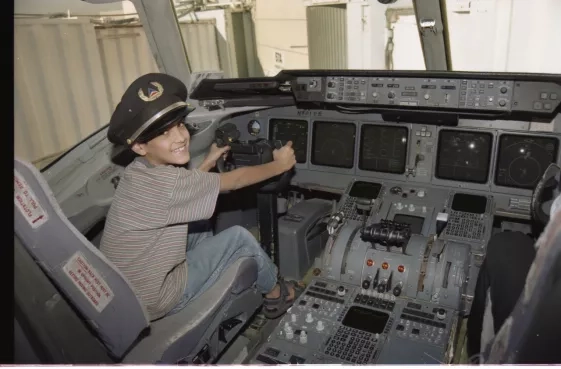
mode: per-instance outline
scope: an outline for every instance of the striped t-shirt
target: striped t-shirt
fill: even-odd
[[[161,318],[177,305],[186,288],[187,282],[187,271],[186,252],[188,227],[187,222],[209,219],[214,212],[220,186],[219,174],[168,166],[153,166],[143,158],[137,158],[126,168],[120,181],[107,217],[100,249],[124,274],[135,289],[138,297],[145,305],[150,315],[151,320]]]

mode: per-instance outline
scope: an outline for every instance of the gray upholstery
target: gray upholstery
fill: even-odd
[[[133,288],[115,266],[79,232],[66,218],[39,171],[31,164],[15,159],[15,192],[14,199],[15,231],[26,249],[95,331],[114,357],[125,363],[190,362],[206,344],[209,348],[208,353],[213,360],[235,336],[262,303],[262,297],[253,287],[257,277],[257,264],[253,258],[243,258],[234,263],[213,286],[179,313],[150,323],[147,312],[135,295]],[[82,290],[80,285],[72,281],[71,272],[78,274],[85,268],[76,264],[69,268],[69,261],[78,256],[86,261],[93,274],[88,278],[76,277],[82,284],[95,283],[95,278],[107,287],[111,299],[102,307],[103,299],[98,299],[98,310]],[[233,328],[222,332],[227,341],[219,340],[219,325],[231,318],[236,318],[238,324]]]
[[[178,313],[153,322],[149,335],[136,345],[123,361],[127,363],[147,363],[155,357],[159,357],[161,361],[169,363],[181,359],[191,359],[187,353],[196,353],[207,341],[209,337],[205,337],[205,331],[214,331],[219,323],[232,317],[238,317],[242,322],[239,329],[262,302],[262,296],[254,289],[248,289],[255,281],[257,277],[257,265],[253,259],[243,257],[227,270],[219,281],[197,299],[188,305]],[[237,307],[229,300],[230,294],[238,294],[243,304]],[[227,313],[222,310],[229,306]],[[211,327],[214,323],[215,327]]]
[[[58,287],[70,300],[113,355],[118,358],[122,356],[138,336],[143,329],[149,326],[148,314],[136,296],[131,286],[126,279],[109,260],[69,223],[40,172],[31,164],[15,159],[14,164],[14,205],[14,229],[26,249]],[[90,286],[84,286],[90,294],[95,294],[91,285],[95,285],[96,290],[101,294],[103,285],[110,297],[106,298],[97,298],[99,311],[94,306],[94,302],[83,293],[83,289],[73,281],[71,274],[75,276],[83,286],[89,282]],[[86,277],[78,276],[84,268],[73,262],[79,255],[90,267],[92,275]],[[104,300],[108,302],[106,306],[100,306]],[[96,277],[100,284],[95,282]]]

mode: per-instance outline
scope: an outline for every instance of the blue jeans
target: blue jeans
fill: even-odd
[[[187,243],[187,251],[186,256],[188,268],[188,275],[187,286],[184,293],[179,302],[167,315],[175,314],[187,306],[190,301],[197,298],[214,284],[228,267],[242,257],[252,257],[256,260],[258,267],[258,274],[256,285],[259,292],[265,294],[271,291],[277,283],[277,268],[259,244],[253,235],[246,229],[240,226],[233,226],[213,236],[211,231],[205,230],[201,232],[192,232],[192,227],[190,226]]]

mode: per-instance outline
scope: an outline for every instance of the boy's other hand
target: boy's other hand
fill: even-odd
[[[205,160],[211,167],[215,167],[217,160],[221,157],[225,158],[226,160],[228,150],[230,150],[230,146],[227,146],[219,148],[216,144],[217,143],[213,143],[207,156]]]
[[[288,141],[286,145],[279,149],[274,150],[273,153],[274,160],[279,164],[284,172],[289,170],[296,164],[296,160],[293,147],[292,149],[292,141]]]

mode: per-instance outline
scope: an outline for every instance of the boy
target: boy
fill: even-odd
[[[113,114],[109,125],[108,138],[112,143],[129,146],[138,156],[126,169],[120,181],[108,214],[100,249],[123,273],[134,287],[138,296],[145,305],[152,320],[176,313],[210,287],[229,266],[242,256],[254,257],[258,264],[257,288],[264,294],[264,314],[270,318],[278,317],[287,310],[301,291],[300,286],[277,276],[277,268],[250,233],[242,227],[232,227],[214,236],[209,233],[193,233],[189,228],[193,222],[210,218],[213,214],[219,192],[239,189],[279,175],[292,168],[296,162],[291,143],[274,152],[274,161],[263,165],[243,168],[221,174],[207,172],[215,166],[217,159],[226,154],[229,147],[219,148],[213,145],[208,155],[198,169],[188,170],[182,167],[190,161],[189,149],[190,135],[183,119],[191,112],[186,103],[187,89],[181,81],[166,74],[154,73],[140,77],[129,86]]]

